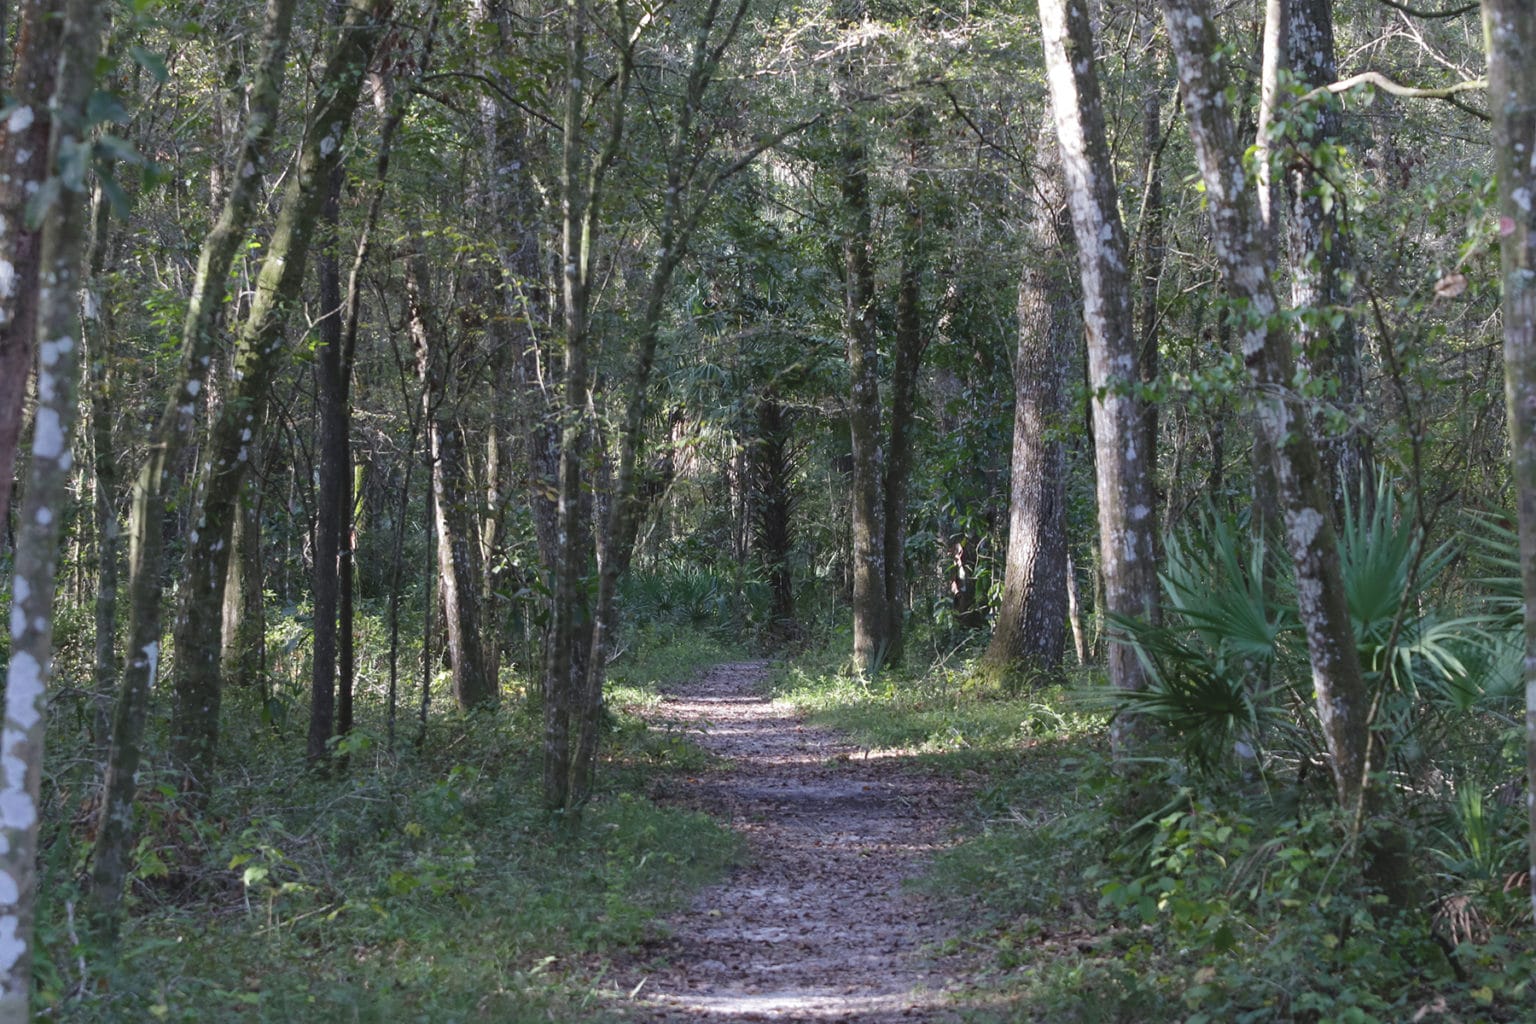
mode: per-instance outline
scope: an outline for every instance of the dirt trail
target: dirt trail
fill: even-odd
[[[666,798],[721,817],[748,838],[748,858],[725,882],[701,892],[690,908],[669,920],[670,936],[611,977],[627,1007],[626,1019],[663,1024],[692,1021],[758,1021],[943,1022],[958,1019],[943,991],[949,979],[932,955],[948,930],[935,906],[903,886],[951,836],[952,816],[963,795],[955,784],[850,745],[830,731],[800,724],[791,709],[756,692],[767,672],[766,662],[721,665],[668,695],[657,718],[685,731],[727,760],[721,768],[672,786]]]

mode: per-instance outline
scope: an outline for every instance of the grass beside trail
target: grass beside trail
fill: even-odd
[[[208,814],[197,819],[179,811],[173,790],[149,787],[120,955],[114,962],[71,917],[81,898],[74,879],[82,843],[56,836],[44,886],[39,1018],[85,1022],[420,1022],[495,1021],[499,1024],[603,1019],[591,992],[607,955],[648,936],[657,916],[721,873],[738,853],[737,837],[704,815],[658,806],[642,795],[655,776],[696,769],[704,753],[681,737],[649,731],[633,714],[655,699],[655,685],[740,654],[705,639],[669,636],[638,645],[615,669],[611,742],[600,770],[602,790],[577,823],[553,821],[540,805],[538,782],[539,719],[516,699],[492,713],[435,717],[418,752],[410,744],[413,722],[391,755],[368,723],[350,740],[346,775],[320,779],[305,772],[299,741],[279,760],[268,741],[232,756]]]
[[[816,722],[840,729],[871,749],[900,749],[930,768],[962,774],[975,788],[961,841],[935,859],[920,886],[944,901],[965,927],[953,946],[972,952],[980,970],[963,996],[968,1020],[981,1024],[1244,1023],[1370,1024],[1413,1020],[1522,1021],[1536,1019],[1536,986],[1523,891],[1499,891],[1502,868],[1482,888],[1463,882],[1455,906],[1471,908],[1458,941],[1443,942],[1443,904],[1395,905],[1363,875],[1361,854],[1332,809],[1326,774],[1314,785],[1195,775],[1172,753],[1143,740],[1142,757],[1125,778],[1110,771],[1105,714],[1093,708],[1092,684],[1009,695],[971,681],[963,667],[883,675],[872,684],[849,677],[840,652],[825,652],[780,668],[772,685]],[[1446,837],[1426,829],[1410,836],[1410,871],[1444,871]],[[1512,827],[1513,854],[1498,861],[1519,864],[1519,829]]]

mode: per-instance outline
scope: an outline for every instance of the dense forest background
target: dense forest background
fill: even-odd
[[[1536,570],[1536,344],[1531,259],[1536,141],[1536,16],[1523,2],[1033,0],[949,4],[672,2],[25,0],[1,5],[0,222],[0,588],[10,612],[0,831],[0,1020],[49,1019],[576,1019],[592,1014],[575,960],[636,942],[659,907],[729,862],[732,842],[711,822],[667,807],[657,780],[696,769],[700,752],[641,721],[656,686],[749,651],[784,659],[779,686],[877,742],[952,758],[980,781],[974,835],[935,871],[1001,978],[1027,959],[1032,920],[1073,921],[1107,939],[1100,958],[1053,947],[1012,1020],[1519,1020],[1531,1014],[1531,753],[1522,568]],[[484,903],[502,906],[494,971],[474,950]],[[1019,808],[1073,794],[1037,820]]]

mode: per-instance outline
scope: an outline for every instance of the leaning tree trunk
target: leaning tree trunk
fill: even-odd
[[[150,454],[134,485],[130,521],[127,646],[113,721],[92,865],[92,901],[95,912],[112,924],[126,876],[132,831],[132,807],[150,692],[157,668],[162,635],[161,610],[164,570],[163,519],[166,497],[176,466],[194,431],[196,412],[217,347],[216,327],[225,305],[230,268],[243,242],[253,212],[276,124],[281,81],[295,0],[269,0],[264,16],[262,56],[250,82],[248,119],[236,166],[253,172],[235,175],[218,218],[204,242],[182,329],[180,378],[151,439]]]
[[[1526,0],[1483,0],[1484,29],[1488,59],[1490,109],[1493,116],[1495,155],[1499,193],[1507,404],[1517,492],[1521,563],[1525,601],[1527,788],[1532,909],[1536,914],[1536,200],[1536,86],[1536,9]]]
[[[0,743],[0,1012],[0,1024],[26,1024],[30,1016],[40,805],[48,690],[52,671],[54,603],[59,538],[68,498],[79,375],[77,286],[86,234],[86,204],[78,178],[72,180],[59,165],[59,154],[83,141],[85,105],[92,89],[101,33],[101,8],[92,0],[70,0],[64,11],[56,82],[50,105],[52,123],[43,165],[45,177],[57,174],[61,187],[42,217],[41,246],[33,273],[17,278],[37,282],[35,327],[38,335],[38,408],[35,416],[30,471],[15,554],[10,615],[10,654],[6,672],[4,736]]]
[[[1019,288],[1014,421],[1008,539],[1003,590],[992,637],[981,663],[985,673],[1009,684],[1056,678],[1061,672],[1068,618],[1068,541],[1066,527],[1066,453],[1060,432],[1070,411],[1067,404],[1069,376],[1076,365],[1081,327],[1069,264],[1076,248],[1056,160],[1043,160],[1035,175],[1036,204],[1026,245],[1027,257]]]
[[[1340,806],[1357,821],[1363,812],[1370,753],[1369,696],[1362,674],[1344,590],[1330,504],[1305,410],[1291,386],[1295,374],[1291,340],[1280,317],[1272,279],[1274,238],[1261,217],[1257,191],[1242,169],[1245,147],[1225,99],[1226,75],[1218,58],[1218,36],[1204,0],[1163,0],[1166,24],[1178,60],[1184,105],[1205,187],[1205,196],[1218,262],[1227,289],[1244,313],[1239,346],[1256,392],[1258,433],[1270,451],[1285,543],[1294,561],[1298,610],[1307,639],[1317,705]]]
[[[341,158],[346,135],[359,99],[361,83],[384,27],[389,0],[351,0],[339,29],[337,41],[320,78],[319,102],[306,133],[296,168],[290,175],[250,307],[235,347],[235,385],[211,423],[195,517],[199,529],[189,537],[187,583],[175,633],[176,650],[172,726],[173,755],[194,786],[207,788],[216,747],[221,696],[220,657],[221,613],[232,529],[242,483],[252,458],[251,441],[263,418],[274,377],[288,350],[282,338],[291,305],[301,286],[327,182]]]
[[[1040,11],[1048,77],[1078,253],[1088,354],[1097,476],[1097,495],[1105,613],[1156,621],[1158,612],[1154,527],[1154,452],[1146,448],[1141,403],[1135,395],[1139,375],[1127,238],[1120,218],[1099,88],[1094,69],[1093,41],[1088,9],[1082,0],[1041,0]],[[1111,685],[1129,691],[1146,686],[1145,671],[1129,644],[1112,644],[1108,655]],[[1116,722],[1114,740],[1121,753],[1130,739],[1124,717]]]

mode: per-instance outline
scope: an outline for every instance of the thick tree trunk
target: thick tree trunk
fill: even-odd
[[[42,164],[44,177],[57,174],[61,187],[43,216],[34,272],[17,271],[18,282],[35,282],[35,328],[38,339],[38,408],[34,425],[29,478],[24,497],[12,582],[9,661],[7,666],[0,788],[0,1024],[24,1024],[29,1021],[40,822],[40,798],[49,683],[52,672],[53,614],[59,536],[67,504],[79,377],[77,285],[86,238],[87,202],[59,165],[59,154],[83,141],[85,104],[92,90],[102,27],[102,9],[92,0],[70,0],[64,8],[56,81],[51,97],[52,124]]]
[[[1083,0],[1041,0],[1040,11],[1048,76],[1078,253],[1088,354],[1097,478],[1098,516],[1106,614],[1156,621],[1158,612],[1155,548],[1154,452],[1145,448],[1145,421],[1135,391],[1140,377],[1138,344],[1133,316],[1128,244],[1120,216],[1097,79],[1089,14]],[[1131,646],[1116,643],[1108,651],[1111,685],[1135,691],[1146,686],[1145,672]],[[1123,754],[1130,738],[1124,718],[1117,721],[1113,740]]]
[[[1507,406],[1517,492],[1521,564],[1525,599],[1525,661],[1528,828],[1532,909],[1536,914],[1536,201],[1536,164],[1531,160],[1536,153],[1536,9],[1526,0],[1482,0],[1489,75],[1489,107],[1493,116],[1495,156],[1499,195]]]
[[[32,374],[36,340],[38,248],[42,230],[28,226],[26,211],[31,198],[48,175],[47,158],[51,117],[48,104],[54,89],[59,56],[62,0],[23,0],[20,6],[15,52],[16,64],[9,98],[10,110],[0,129],[0,161],[8,170],[0,179],[0,260],[10,269],[10,281],[0,286],[0,553],[4,552],[10,532],[10,505],[22,428],[26,389]]]
[[[251,172],[235,175],[222,209],[200,252],[198,268],[183,324],[180,378],[152,436],[149,456],[134,486],[130,525],[127,644],[106,769],[93,858],[92,901],[95,912],[112,928],[126,875],[132,835],[132,806],[150,692],[158,664],[162,637],[161,604],[164,571],[163,522],[166,496],[175,468],[193,433],[196,413],[217,346],[216,328],[224,307],[230,268],[242,244],[256,201],[277,118],[281,81],[295,0],[267,0],[262,37],[262,55],[251,81],[248,118],[236,166]]]
[[[327,182],[341,158],[344,140],[359,99],[360,86],[382,32],[389,0],[351,0],[339,29],[337,41],[320,78],[319,101],[305,136],[297,167],[291,172],[250,307],[235,348],[235,386],[211,423],[196,514],[197,529],[188,537],[188,579],[175,634],[176,649],[172,727],[173,755],[196,787],[208,785],[217,741],[221,690],[219,664],[222,603],[232,529],[241,486],[252,457],[251,441],[263,418],[273,379],[288,350],[282,338],[290,305],[300,289]]]
[[[1070,412],[1067,402],[1069,376],[1077,364],[1081,328],[1070,266],[1076,248],[1057,161],[1049,158],[1035,171],[1036,206],[1025,248],[1028,254],[1019,287],[1017,352],[1014,371],[1015,401],[1008,542],[1002,596],[991,640],[982,661],[983,672],[1009,683],[1048,681],[1061,674],[1068,611],[1065,446],[1059,435]]]
[[[1244,145],[1225,100],[1226,75],[1217,60],[1218,37],[1204,0],[1163,0],[1169,35],[1179,63],[1181,88],[1202,177],[1218,262],[1230,295],[1243,309],[1240,348],[1256,391],[1258,434],[1269,447],[1285,543],[1294,561],[1298,610],[1306,634],[1318,710],[1341,807],[1356,818],[1363,812],[1370,753],[1369,703],[1344,592],[1330,504],[1304,408],[1290,386],[1295,376],[1291,340],[1282,323],[1271,277],[1274,260],[1272,236],[1261,217],[1256,191],[1243,172]]]

